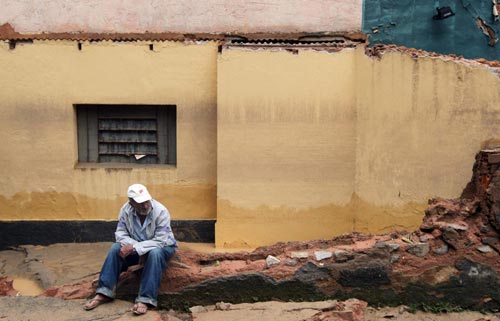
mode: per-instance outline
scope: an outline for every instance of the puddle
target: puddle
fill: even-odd
[[[20,296],[36,296],[40,294],[44,291],[37,282],[29,279],[27,279],[20,277],[12,277],[13,281],[13,288],[18,292]]]

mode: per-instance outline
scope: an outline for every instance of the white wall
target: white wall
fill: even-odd
[[[9,23],[20,33],[62,32],[96,32],[100,33],[153,32],[168,32],[191,33],[201,32],[216,33],[292,32],[347,31],[357,31],[361,30],[362,8],[362,0],[266,0],[258,1],[236,0],[93,0],[78,1],[57,0],[2,0],[0,7],[0,24]]]

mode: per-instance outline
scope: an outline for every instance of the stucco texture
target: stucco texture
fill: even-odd
[[[354,89],[354,50],[332,53],[303,50],[295,54],[285,51],[260,51],[231,48],[219,56],[218,77],[218,220],[216,226],[216,244],[220,247],[258,245],[280,240],[314,238],[318,235],[333,235],[352,229],[352,219],[348,214],[340,215],[332,206],[346,213],[345,207],[349,202],[354,191],[356,134],[356,117]]]
[[[0,24],[10,23],[16,31],[23,33],[66,32],[128,33],[133,32],[226,33],[254,33],[258,32],[273,33],[308,32],[349,32],[361,30],[362,10],[362,0],[326,0],[314,1],[292,0],[267,0],[261,1],[231,0],[207,0],[203,1],[189,0],[178,1],[174,0],[147,0],[138,2],[134,0],[97,0],[77,1],[55,0],[46,1],[28,0],[3,0],[0,15]]]
[[[385,54],[381,59],[366,57],[363,47],[333,53],[304,50],[296,54],[285,51],[230,48],[221,54],[218,64],[218,175],[216,241],[217,247],[251,247],[283,241],[325,238],[354,231],[373,233],[387,232],[391,230],[411,230],[419,226],[429,197],[458,197],[470,177],[475,154],[485,141],[500,136],[497,125],[500,115],[500,84],[498,76],[482,67],[474,67],[438,58],[412,58],[407,54],[399,52]]]
[[[0,158],[2,183],[0,187],[0,220],[39,219],[72,220],[77,219],[116,219],[118,209],[126,200],[126,189],[128,185],[139,182],[148,186],[153,196],[168,207],[174,219],[214,219],[216,215],[215,203],[216,187],[216,67],[217,43],[207,42],[202,44],[166,42],[154,43],[154,50],[150,50],[149,43],[84,43],[80,51],[76,42],[35,42],[31,44],[19,44],[12,51],[6,43],[0,44],[0,128],[2,139]],[[97,166],[90,168],[79,168],[77,151],[76,113],[73,104],[169,104],[177,106],[177,166],[150,166],[116,169]]]
[[[438,58],[425,58],[413,59],[408,55],[395,52],[386,54],[380,59],[372,59],[359,52],[356,66],[357,70],[358,143],[357,150],[357,190],[360,197],[374,205],[390,204],[398,206],[414,201],[424,201],[428,198],[437,196],[447,198],[458,197],[470,178],[475,155],[488,140],[500,137],[500,131],[497,125],[500,120],[500,81],[496,74],[483,67],[475,67]]]

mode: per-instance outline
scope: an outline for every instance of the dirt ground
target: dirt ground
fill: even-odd
[[[24,246],[14,250],[0,251],[0,277],[8,276],[14,280],[14,287],[19,296],[11,297],[0,297],[0,321],[38,320],[42,321],[73,320],[138,320],[130,311],[132,302],[117,300],[91,311],[83,311],[84,300],[66,300],[37,296],[42,290],[54,285],[72,283],[98,274],[102,262],[111,243],[94,243],[90,244],[56,244],[49,246]],[[214,306],[192,307],[190,312],[161,310],[149,311],[147,315],[141,316],[140,320],[203,321],[290,321],[307,319],[323,309],[333,305],[335,301],[307,302],[279,302],[272,301],[249,304],[225,305],[225,309],[218,309]],[[420,312],[410,313],[406,307],[397,307],[376,309],[369,306],[364,319],[368,321],[389,320],[408,321],[469,321],[484,320],[500,321],[499,315],[467,311],[457,313],[437,314]],[[192,244],[182,243],[181,248],[188,250],[206,252],[215,250],[211,244]]]
[[[146,321],[185,321],[189,320],[202,321],[299,321],[309,318],[318,312],[321,308],[331,305],[330,301],[297,303],[266,302],[232,305],[227,311],[215,310],[213,306],[203,307],[196,307],[194,313],[182,313],[174,311],[149,311],[145,316],[136,317],[129,310],[132,303],[118,300],[91,311],[84,311],[82,307],[85,300],[65,300],[43,297],[4,297],[0,298],[0,320],[19,321],[37,320],[42,321],[88,321],[92,320],[111,321],[137,320]],[[434,314],[421,312],[411,313],[401,307],[377,309],[369,307],[366,312],[365,321],[395,320],[400,321],[465,321],[488,320],[495,321],[500,320],[496,315],[484,315],[478,312],[466,312],[443,314]]]

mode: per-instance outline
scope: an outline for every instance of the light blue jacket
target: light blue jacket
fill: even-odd
[[[166,207],[160,203],[152,199],[152,207],[150,212],[147,216],[142,226],[134,208],[128,202],[123,205],[119,214],[117,228],[115,234],[116,241],[124,245],[128,244],[132,244],[135,250],[139,255],[143,255],[152,249],[157,248],[161,248],[167,246],[177,247],[177,243],[174,237],[170,224],[170,214]]]

